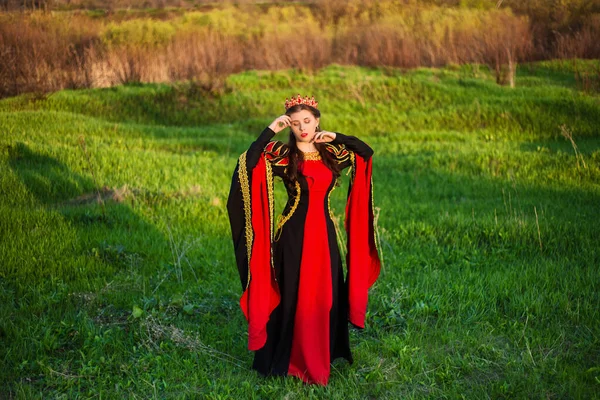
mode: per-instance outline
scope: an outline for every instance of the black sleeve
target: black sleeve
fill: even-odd
[[[354,136],[346,135],[336,132],[336,139],[330,143],[337,144],[341,144],[345,145],[347,149],[362,157],[363,159],[368,160],[372,156],[374,152],[371,147],[361,140]]]
[[[251,188],[252,176],[252,171],[257,164],[266,146],[275,134],[268,126],[250,146],[246,153],[244,170],[245,182],[242,183],[240,171],[242,156],[238,161],[233,174],[227,203],[227,207],[237,265],[241,282],[242,289],[246,290],[248,282],[248,251],[246,233],[246,221],[244,197],[244,188]]]
[[[266,127],[255,141],[252,143],[247,151],[246,158],[246,163],[248,171],[252,170],[258,162],[260,156],[264,149],[271,140],[275,134],[273,130],[268,127]]]

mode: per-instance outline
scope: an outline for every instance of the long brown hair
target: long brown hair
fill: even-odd
[[[297,167],[298,161],[302,159],[303,153],[298,149],[295,137],[290,127],[288,144],[289,148],[289,154],[288,152],[289,161],[286,173],[288,182],[293,183],[297,181],[298,174]],[[332,172],[334,179],[337,179],[340,175],[340,168],[332,153],[327,150],[325,143],[314,143],[324,163]],[[320,111],[313,107],[303,104],[298,104],[287,109],[285,113],[288,116],[296,112],[303,110],[307,110],[312,113],[315,118],[320,118]],[[316,132],[321,132],[320,123],[317,127]]]

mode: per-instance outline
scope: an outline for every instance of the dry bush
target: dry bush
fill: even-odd
[[[411,68],[421,65],[418,51],[415,51],[418,47],[414,38],[404,32],[386,27],[371,26],[369,27],[358,27],[351,29],[335,38],[332,51],[336,62],[344,64],[355,64],[365,66],[378,66],[382,65]]]
[[[322,29],[334,26],[346,27],[355,26],[363,24],[372,24],[387,16],[401,13],[408,9],[414,9],[408,5],[415,0],[396,1],[384,0],[316,0],[309,3],[310,8],[315,17],[319,22]]]
[[[598,52],[594,53],[590,50],[596,48],[594,41],[588,41],[584,32],[587,26],[593,27],[594,23],[589,24],[590,19],[596,19],[595,26],[598,26],[598,17],[600,13],[600,0],[503,0],[503,6],[512,9],[517,15],[526,15],[530,21],[530,31],[532,36],[533,48],[530,56],[530,60],[541,60],[562,57],[558,54],[571,54],[568,50],[571,46],[580,49],[578,54],[590,54],[589,58],[598,57]]]
[[[498,83],[513,85],[517,62],[536,58],[577,57],[591,58],[600,56],[600,27],[600,18],[588,17],[581,29],[559,36],[551,52],[534,40],[529,20],[504,10],[487,11],[413,6],[391,1],[319,0],[308,6],[282,7],[272,5],[260,7],[247,6],[242,9],[231,7],[205,12],[189,13],[178,19],[158,22],[150,17],[118,22],[112,16],[102,21],[81,15],[13,14],[0,14],[0,98],[26,92],[44,92],[67,88],[101,87],[132,82],[166,82],[190,80],[211,91],[219,87],[227,75],[248,69],[275,69],[296,68],[313,70],[332,63],[412,68],[422,66],[438,67],[449,64],[484,63],[495,69]],[[306,24],[301,35],[297,33],[298,20]],[[129,0],[115,0],[110,4],[117,5]]]
[[[328,26],[337,25],[343,18],[347,18],[354,10],[353,6],[357,3],[350,0],[316,0],[312,8],[313,12],[323,28]]]
[[[581,29],[568,35],[559,35],[556,42],[555,53],[555,57],[563,59],[574,58],[585,58],[587,59],[600,58],[600,41],[597,39],[600,38],[600,15],[594,15],[586,19]]]
[[[154,56],[145,49],[130,46],[126,47],[116,48],[110,51],[105,59],[106,70],[108,71],[107,76],[104,77],[110,85],[117,84],[138,83],[151,81],[148,72],[150,68],[156,61],[156,57]]]
[[[332,46],[333,59],[337,62],[370,66],[378,66],[383,65],[409,68],[421,66],[439,66],[474,62],[491,64],[494,68],[510,64],[514,65],[518,60],[526,58],[531,45],[531,38],[529,34],[527,19],[519,18],[501,12],[487,15],[483,20],[473,24],[465,25],[437,22],[438,26],[433,26],[431,22],[419,21],[418,15],[408,15],[407,20],[417,21],[411,26],[375,24],[367,26],[358,26],[339,34],[334,38]],[[444,31],[441,35],[432,34],[436,29]]]
[[[517,62],[528,58],[532,48],[532,39],[526,18],[515,18],[505,14],[498,14],[488,26],[485,32],[480,36],[480,40],[475,39],[471,41],[479,53],[480,60],[472,60],[487,64],[495,70],[497,83],[503,85],[508,83],[513,88]]]
[[[309,70],[313,70],[326,65],[331,62],[331,46],[329,40],[323,36],[312,33],[308,33],[301,36],[295,35],[284,37],[268,37],[245,50],[245,57],[251,67],[261,69],[266,68],[270,69],[297,68]]]
[[[46,92],[66,88],[93,87],[92,69],[97,53],[94,49],[98,42],[98,36],[93,27],[81,24],[77,21],[66,20],[58,21],[47,15],[34,14],[30,17],[20,16],[4,18],[0,24],[0,53],[2,60],[0,64],[0,97],[10,96],[25,92]]]
[[[210,86],[211,76],[218,83],[222,77],[248,69],[268,69],[299,68],[313,70],[326,65],[331,59],[329,42],[322,36],[311,34],[287,37],[268,36],[260,40],[250,41],[245,41],[211,31],[202,33],[189,33],[178,35],[172,43],[165,49],[165,57],[170,80],[198,80]]]
[[[191,90],[200,91],[206,94],[214,95],[222,92],[228,75],[244,70],[245,61],[243,54],[244,50],[241,42],[232,37],[213,32],[199,33],[195,32],[176,36],[172,43],[164,49],[163,56],[166,75],[170,81],[189,81],[192,85]]]

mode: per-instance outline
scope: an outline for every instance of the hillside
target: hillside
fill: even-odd
[[[0,100],[0,334],[2,344],[0,390],[11,398],[98,397],[313,398],[515,398],[590,398],[597,392],[600,375],[600,294],[600,226],[597,222],[600,199],[600,97],[573,74],[577,68],[594,68],[593,61],[572,60],[519,65],[516,89],[496,85],[493,70],[474,64],[436,69],[366,68],[334,65],[309,73],[294,70],[245,72],[229,76],[219,91],[210,93],[192,84],[133,84],[108,88],[60,91],[47,96],[24,95]],[[235,266],[225,205],[232,173],[238,157],[268,123],[283,112],[283,99],[297,93],[314,94],[319,101],[323,128],[361,137],[375,149],[373,165],[374,196],[384,268],[370,295],[366,330],[352,331],[351,343],[356,363],[335,362],[328,388],[306,387],[297,379],[262,379],[250,370],[252,354],[246,350],[246,323],[237,303],[242,290]],[[342,227],[347,179],[333,192],[334,211]],[[276,204],[283,208],[284,191],[279,187]]]

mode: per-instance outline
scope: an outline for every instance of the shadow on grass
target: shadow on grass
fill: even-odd
[[[56,387],[70,387],[70,378],[76,376],[91,376],[93,385],[116,386],[123,377],[110,375],[114,368],[139,361],[140,353],[149,358],[162,351],[165,341],[173,355],[180,352],[187,362],[200,358],[199,365],[209,364],[216,369],[230,367],[231,363],[243,365],[243,361],[229,355],[230,348],[221,342],[234,343],[244,326],[228,316],[241,314],[237,308],[237,301],[230,301],[226,295],[197,300],[192,309],[179,291],[185,290],[182,283],[175,282],[174,265],[158,264],[153,261],[170,257],[171,241],[151,223],[136,214],[125,199],[105,198],[105,211],[94,196],[86,196],[96,188],[91,178],[75,173],[56,158],[34,151],[26,144],[17,142],[9,148],[8,164],[14,174],[13,186],[19,179],[21,196],[26,192],[31,195],[28,204],[16,203],[15,212],[20,216],[31,214],[27,221],[5,224],[11,227],[23,224],[39,231],[35,237],[44,237],[46,248],[34,242],[34,236],[19,228],[8,233],[14,240],[26,243],[18,251],[40,248],[39,262],[19,263],[20,254],[11,254],[11,266],[3,266],[0,282],[0,300],[11,298],[0,307],[0,315],[15,315],[5,324],[0,322],[0,338],[8,352],[5,361],[8,378],[9,386],[5,387],[0,383],[0,390],[11,395],[21,390],[49,391]],[[52,374],[59,364],[72,373]],[[86,367],[100,359],[97,372],[92,372]],[[144,309],[144,315],[136,317],[134,304]],[[198,280],[188,279],[196,284],[207,278],[198,273]],[[195,364],[191,362],[188,373],[195,373]],[[48,251],[48,246],[59,247],[60,251]],[[188,274],[193,273],[185,266],[181,272]],[[12,271],[7,277],[3,270]],[[153,288],[161,290],[154,295]],[[139,273],[144,268],[148,274]]]
[[[68,109],[74,112],[120,123],[135,123],[152,125],[189,127],[217,123],[228,123],[236,119],[246,120],[261,114],[253,99],[237,98],[232,102],[232,95],[226,92],[216,97],[207,96],[202,91],[197,91],[189,84],[161,84],[145,83],[136,85],[125,85],[108,88],[103,88],[75,91],[64,91],[48,100],[48,104],[41,104],[41,108],[49,108]]]
[[[523,151],[532,152],[547,151],[551,153],[564,153],[570,155],[575,155],[573,146],[566,138],[561,138],[557,140],[551,140],[527,142],[520,145],[520,149]],[[590,156],[600,150],[600,138],[580,138],[575,137],[574,140],[577,146],[578,152],[587,156]]]
[[[554,68],[546,67],[542,65],[528,64],[518,65],[516,76],[517,74],[517,87],[519,78],[525,78],[534,82],[542,82],[547,85],[550,84],[554,86],[572,89],[577,89],[577,84],[574,73],[569,70],[561,70]]]
[[[156,273],[156,266],[144,265],[145,260],[159,260],[169,247],[168,239],[152,224],[146,221],[133,211],[126,193],[119,193],[113,190],[96,188],[91,178],[75,173],[60,161],[50,156],[34,152],[25,144],[19,142],[9,150],[9,165],[29,193],[33,195],[35,203],[43,206],[46,210],[60,213],[70,229],[74,229],[75,240],[73,258],[80,256],[77,251],[82,252],[85,257],[109,266],[108,270],[117,274],[134,263],[136,267],[151,273]],[[85,274],[96,275],[96,271],[80,271]],[[59,277],[68,280],[78,274],[71,276],[67,275]],[[54,274],[50,268],[47,274]]]

